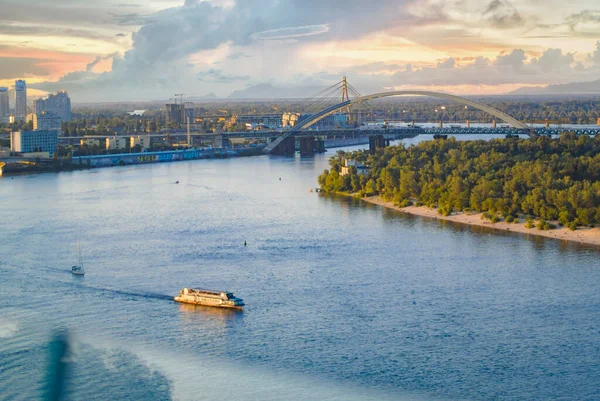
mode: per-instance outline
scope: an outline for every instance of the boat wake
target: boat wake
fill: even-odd
[[[96,287],[88,286],[83,286],[86,288],[100,293],[104,295],[115,295],[120,296],[131,299],[138,299],[140,298],[149,299],[166,300],[173,301],[173,296],[169,295],[142,291],[135,291],[107,288]]]
[[[45,276],[44,282],[46,282],[52,277],[55,285],[60,285],[71,288],[76,287],[79,291],[94,292],[110,297],[120,296],[131,299],[137,299],[141,298],[173,301],[173,295],[161,294],[148,291],[142,291],[122,289],[106,287],[98,287],[90,285],[86,285],[85,281],[81,281],[81,276],[76,280],[65,279],[66,276],[72,276],[71,269],[57,268],[49,266],[43,266],[37,268],[46,271],[61,274],[60,278],[54,274]],[[16,265],[0,262],[0,271],[7,270],[15,271],[22,268]]]

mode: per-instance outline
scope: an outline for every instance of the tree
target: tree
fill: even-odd
[[[338,152],[330,161],[331,168],[322,178],[331,190],[359,192],[365,195],[380,195],[400,205],[406,200],[414,200],[419,205],[438,207],[442,215],[454,211],[476,210],[489,213],[490,217],[502,215],[509,222],[521,213],[546,222],[558,220],[561,225],[581,224],[585,225],[600,224],[600,138],[581,139],[575,135],[565,134],[556,140],[546,137],[527,139],[499,139],[487,141],[457,141],[452,138],[444,141],[426,141],[411,147],[400,146],[381,149],[373,154],[366,152]],[[349,168],[348,178],[339,179],[340,168],[346,159],[356,160],[370,167],[369,173],[358,175],[355,169]]]
[[[374,180],[373,179],[369,179],[365,187],[365,195],[370,196],[374,195],[376,193],[375,189],[376,185]]]

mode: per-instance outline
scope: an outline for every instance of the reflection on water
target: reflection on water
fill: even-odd
[[[256,400],[283,399],[383,399],[381,393],[392,394],[391,399],[403,399],[399,394],[419,394],[425,399],[599,399],[600,337],[595,329],[600,318],[600,273],[597,250],[546,239],[406,215],[352,199],[307,192],[327,164],[328,154],[311,158],[261,157],[150,165],[0,179],[1,229],[0,255],[0,386],[10,388],[8,399],[35,399],[40,387],[48,335],[56,327],[67,327],[84,339],[94,338],[92,347],[83,349],[74,371],[77,376],[73,399],[102,399],[145,400],[220,398]],[[171,296],[192,282],[204,287],[232,289],[246,304],[246,312],[175,303]],[[83,243],[86,277],[68,277],[76,238]]]
[[[228,308],[222,308],[182,303],[178,303],[179,306],[180,316],[185,324],[191,324],[197,322],[207,322],[205,321],[226,323],[228,321],[242,319],[243,315],[243,310],[239,310]]]

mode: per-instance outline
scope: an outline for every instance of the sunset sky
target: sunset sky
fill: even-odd
[[[27,79],[31,99],[47,91],[68,90],[74,102],[167,99],[177,92],[198,97],[212,92],[227,97],[232,91],[261,83],[287,87],[332,85],[346,75],[355,88],[364,93],[394,88],[422,88],[442,90],[459,94],[489,94],[504,93],[524,85],[542,85],[600,79],[600,3],[595,0],[485,0],[344,0],[217,0],[211,1],[181,0],[109,0],[90,2],[79,0],[2,0],[0,19],[0,86],[12,86],[15,79]]]

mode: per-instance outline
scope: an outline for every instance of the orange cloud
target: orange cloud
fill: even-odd
[[[408,89],[419,90],[426,90],[449,93],[459,95],[498,95],[505,94],[511,91],[524,87],[533,87],[537,85],[515,83],[515,84],[483,85],[402,85],[393,87],[394,90],[404,90]]]
[[[35,67],[35,71],[31,71],[23,70],[21,78],[25,78],[31,82],[37,82],[57,79],[66,74],[73,71],[85,70],[87,65],[93,61],[97,55],[85,53],[71,53],[55,51],[48,51],[40,49],[11,46],[0,46],[0,59],[4,59],[8,62],[12,59],[27,59],[31,60],[31,65]],[[44,70],[43,79],[38,72],[40,69]]]

